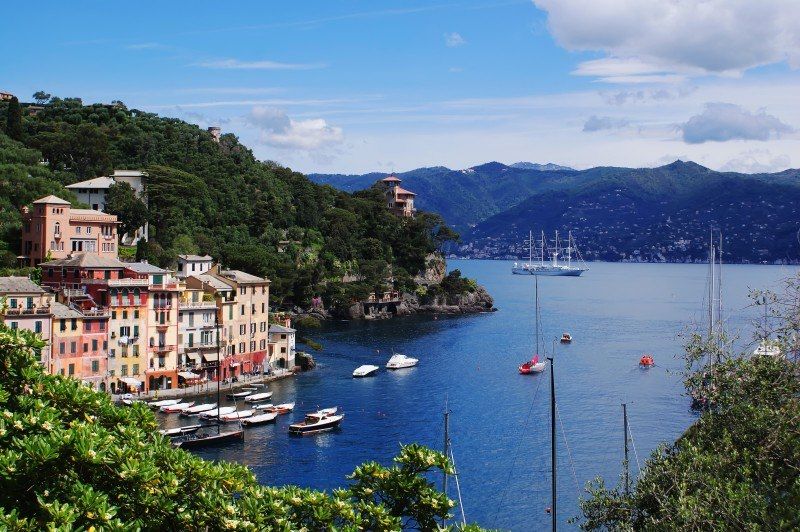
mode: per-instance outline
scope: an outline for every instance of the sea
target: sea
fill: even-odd
[[[540,375],[520,375],[516,367],[534,354],[534,277],[511,275],[511,261],[450,260],[447,267],[475,279],[493,295],[497,312],[460,316],[416,316],[371,322],[334,322],[304,333],[324,346],[313,354],[318,366],[314,370],[270,384],[274,403],[296,401],[296,409],[273,424],[247,429],[245,442],[195,451],[205,459],[237,461],[250,467],[262,484],[295,485],[328,491],[348,484],[347,476],[361,463],[373,460],[389,466],[403,444],[418,443],[442,450],[444,443],[444,410],[449,409],[449,433],[458,477],[448,482],[449,497],[462,500],[455,516],[488,528],[520,531],[543,530],[552,526],[550,398],[550,368]],[[622,404],[627,403],[630,432],[630,469],[633,479],[659,444],[672,442],[697,419],[681,384],[682,346],[690,331],[707,329],[708,266],[695,264],[644,264],[592,263],[582,277],[539,277],[542,339],[538,354],[553,358],[557,415],[557,518],[559,529],[575,529],[587,482],[601,476],[608,485],[618,485],[622,471],[624,439]],[[753,323],[763,315],[748,297],[752,289],[780,289],[782,280],[799,272],[796,266],[725,265],[722,274],[722,308],[727,330],[738,336],[737,345],[747,352],[755,347]],[[313,436],[288,436],[288,424],[301,420],[305,412],[337,405],[346,417],[338,430]],[[417,367],[393,372],[382,367],[394,351],[420,359]],[[351,372],[361,364],[378,364],[382,369],[371,378],[354,379]],[[637,363],[644,352],[654,355],[656,366],[642,370]],[[175,416],[160,415],[165,426],[190,423]],[[574,342],[565,346],[555,341],[564,332],[570,332]],[[431,475],[430,480],[441,486],[441,475]]]

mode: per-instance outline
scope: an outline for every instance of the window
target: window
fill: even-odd
[[[138,375],[139,373],[139,365],[138,363],[132,365],[132,374],[134,375]]]
[[[91,365],[92,373],[98,373],[99,369],[99,361],[97,360],[92,360]]]
[[[139,319],[139,310],[134,310],[134,317],[135,319]]]
[[[245,306],[243,303],[241,306],[241,316],[244,316],[245,314]]]
[[[106,324],[104,321],[100,321],[99,323],[98,321],[99,327],[99,331],[101,332],[105,332],[106,328]]]
[[[54,232],[56,235],[60,234],[61,230],[60,229],[60,222],[56,222],[54,225]]]
[[[266,303],[262,302],[261,307],[261,312],[264,313],[265,311],[265,304]]]
[[[83,352],[84,354],[88,352],[89,350],[89,346],[88,342],[85,342],[83,345]]]
[[[68,373],[70,376],[74,375],[75,369],[75,365],[72,363],[71,362],[68,366]]]
[[[189,333],[188,338],[188,347],[193,347],[194,343],[194,335],[193,333]]]
[[[286,353],[287,349],[286,351],[286,347],[281,347],[281,351],[279,352],[283,353],[281,354]]]
[[[123,376],[127,376],[128,374],[128,367],[126,364],[122,364],[120,370],[120,375]]]
[[[105,340],[103,342],[103,351],[107,351],[108,349],[108,342],[109,341]]]
[[[97,339],[93,339],[92,342],[92,351],[95,352],[98,350],[98,341]]]
[[[77,320],[78,319],[74,318],[72,319],[71,320],[71,329],[72,331],[76,331],[78,329],[78,325]]]
[[[133,330],[133,337],[137,337],[138,339],[139,333],[139,327],[138,325],[134,325]]]
[[[9,301],[9,308],[17,308],[17,299],[15,298],[10,298]]]
[[[241,324],[240,326],[240,330],[239,334],[242,335],[244,335],[246,332],[246,326],[245,324]]]
[[[42,322],[37,320],[35,323],[35,332],[37,333],[41,333],[42,331]]]
[[[250,351],[253,352],[256,350],[256,343],[255,341],[251,341],[250,344]]]
[[[127,320],[128,318],[128,312],[127,310],[123,310],[122,313],[122,318],[123,320]],[[123,294],[124,297],[128,295],[127,294]]]
[[[266,347],[266,340],[264,339],[263,338],[260,342],[259,346],[260,350],[264,350]]]
[[[233,305],[229,306],[229,319],[233,319]]]
[[[188,317],[189,327],[194,326],[194,312],[189,312]]]
[[[246,287],[240,287],[239,291],[240,295],[246,295]]]
[[[253,304],[251,304],[251,314],[255,314],[256,312],[256,306],[253,302]]]
[[[14,321],[10,322],[10,327],[13,331],[14,330],[18,329],[18,323]]]
[[[77,343],[76,341],[72,341],[70,345],[70,353],[72,354],[76,354],[77,348]]]
[[[66,319],[60,319],[60,331],[66,331]]]
[[[256,330],[256,323],[251,323],[250,326],[250,334],[253,335],[255,334]]]
[[[138,357],[140,352],[139,350],[139,346],[138,344],[134,344],[133,347],[133,355],[134,357]]]
[[[117,318],[117,311],[112,311],[112,320],[116,320]]]
[[[90,226],[89,225],[86,229],[86,234],[91,234],[92,227]]]
[[[66,343],[64,342],[60,342],[59,347],[59,352],[61,355],[65,354],[66,350]]]
[[[244,353],[245,351],[245,344],[244,342],[240,342],[239,347],[239,351],[240,353]]]
[[[76,226],[75,229],[75,233],[78,235],[82,234],[81,233],[81,228],[80,226]]]
[[[120,337],[125,337],[130,336],[130,332],[131,330],[130,326],[121,326],[120,329]]]

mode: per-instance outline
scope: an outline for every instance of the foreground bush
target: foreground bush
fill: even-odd
[[[223,529],[250,530],[397,530],[402,527],[433,530],[454,504],[424,476],[436,471],[451,471],[451,466],[443,454],[415,445],[403,446],[392,468],[369,462],[358,468],[351,477],[351,486],[329,494],[295,487],[278,488],[259,485],[250,469],[234,463],[206,461],[170,445],[169,441],[157,434],[156,419],[144,404],[125,409],[114,406],[106,395],[93,391],[72,379],[44,374],[37,361],[42,342],[27,331],[13,331],[0,324],[0,529],[218,530]]]

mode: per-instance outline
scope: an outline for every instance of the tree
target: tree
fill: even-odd
[[[6,126],[5,130],[7,135],[13,139],[18,141],[22,140],[22,113],[20,104],[16,96],[13,96],[9,102],[7,109],[6,120]]]
[[[105,212],[116,215],[121,223],[119,234],[120,238],[125,234],[132,235],[136,230],[145,225],[148,214],[147,208],[143,202],[137,197],[135,192],[127,182],[118,182],[111,185],[106,196],[106,203]]]
[[[141,403],[128,408],[114,406],[107,395],[95,391],[72,378],[45,374],[37,358],[45,343],[29,331],[13,330],[0,323],[0,528],[15,530],[69,529],[146,530],[399,530],[402,526],[436,530],[436,522],[447,517],[454,503],[436,489],[428,476],[444,470],[452,473],[452,465],[443,454],[414,445],[403,446],[392,468],[369,462],[355,470],[350,488],[334,490],[331,494],[291,486],[277,487],[259,485],[249,467],[222,461],[210,462],[175,447],[157,432],[156,416]]]
[[[51,98],[51,94],[47,93],[44,91],[38,91],[32,95],[37,104],[42,105],[46,104]]]

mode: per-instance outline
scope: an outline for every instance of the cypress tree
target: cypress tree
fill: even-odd
[[[20,105],[17,97],[12,97],[7,108],[6,134],[13,139],[18,141],[22,139],[22,114]]]

